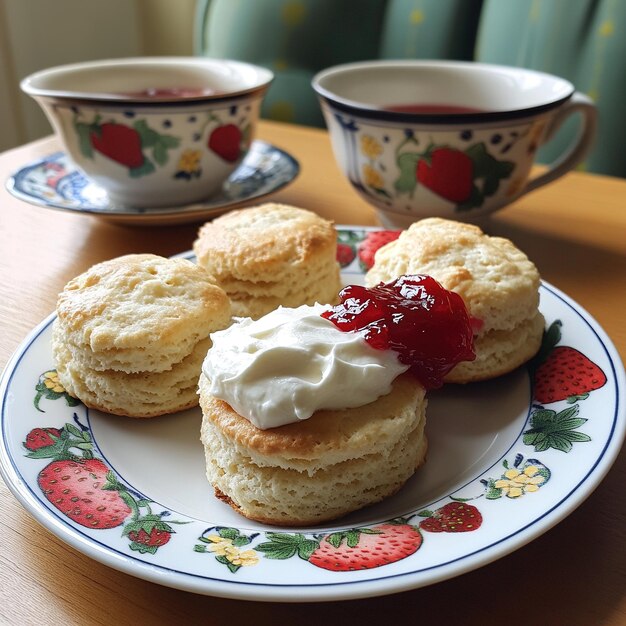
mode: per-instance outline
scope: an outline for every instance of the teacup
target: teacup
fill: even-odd
[[[381,221],[385,227],[405,227],[417,219],[433,216],[470,221],[501,208],[527,193],[560,177],[582,161],[595,135],[597,110],[588,97],[576,91],[571,83],[559,77],[526,69],[468,62],[406,60],[358,62],[329,68],[314,76],[313,86],[318,95],[338,164],[354,188],[376,208]],[[538,148],[550,139],[566,118],[576,112],[582,113],[582,130],[574,142],[545,172],[528,179]]]
[[[21,88],[40,104],[60,138],[65,150],[80,169],[105,190],[114,203],[136,207],[178,206],[206,199],[219,190],[246,154],[255,131],[262,99],[273,77],[271,71],[247,63],[194,57],[148,57],[88,62],[51,68],[32,74],[22,81]]]

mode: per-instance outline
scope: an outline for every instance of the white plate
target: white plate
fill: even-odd
[[[396,496],[333,524],[309,529],[274,529],[243,519],[214,497],[204,475],[203,451],[199,441],[200,409],[149,420],[131,420],[87,410],[81,403],[71,407],[65,394],[48,390],[44,374],[53,367],[50,345],[51,316],[31,333],[6,367],[1,386],[1,422],[0,467],[6,483],[30,513],[56,536],[94,559],[140,578],[198,593],[233,598],[270,601],[333,600],[375,596],[420,587],[475,569],[526,544],[564,518],[593,491],[615,460],[626,432],[624,369],[614,347],[599,325],[572,300],[548,284],[541,286],[541,309],[548,323],[561,321],[560,347],[569,346],[597,365],[607,379],[602,386],[568,403],[565,399],[538,405],[527,368],[492,382],[463,386],[450,386],[430,395],[427,432],[430,444],[428,462]],[[37,479],[43,469],[50,480],[54,453],[60,454],[64,436],[75,445],[70,451],[84,456],[89,450],[110,469],[109,482],[116,482],[127,508],[115,528],[91,529],[69,518],[47,499]],[[393,528],[412,539],[412,554],[387,564],[356,571],[331,571],[321,568],[314,553],[326,535],[356,528],[370,528],[370,533],[333,534],[333,539],[345,549],[347,539],[374,542],[388,554],[392,542],[388,533],[375,530],[384,522],[401,517],[407,522]],[[43,447],[33,455],[24,445],[28,434],[35,429],[54,428],[60,435],[55,448]],[[470,530],[455,532],[435,512],[451,505],[471,512]],[[342,258],[351,261],[359,241],[370,229],[339,228]],[[358,255],[342,271],[345,282],[362,281]],[[162,546],[145,546],[140,539],[160,536]],[[98,485],[93,498],[103,497]]]
[[[266,142],[254,140],[244,160],[228,179],[219,193],[201,202],[179,207],[151,208],[132,208],[113,204],[103,189],[82,174],[64,152],[58,152],[21,167],[6,182],[7,189],[15,196],[29,203],[48,208],[75,212],[126,225],[155,225],[188,223],[214,217],[243,203],[261,198],[282,188],[294,180],[299,172],[299,164],[290,154]]]

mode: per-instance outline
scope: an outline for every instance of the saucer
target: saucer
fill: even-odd
[[[112,203],[103,189],[83,175],[64,152],[55,153],[22,167],[9,178],[6,185],[11,194],[29,203],[47,208],[76,212],[123,224],[150,225],[179,224],[197,221],[214,217],[248,201],[263,197],[280,189],[295,179],[300,169],[298,161],[288,153],[266,142],[254,141],[242,163],[225,182],[221,191],[202,202],[177,207],[147,208],[126,207]]]

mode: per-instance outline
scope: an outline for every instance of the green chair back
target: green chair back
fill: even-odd
[[[599,130],[595,146],[581,167],[590,171],[626,177],[626,141],[621,104],[626,96],[626,3],[622,0],[212,0],[198,0],[195,41],[197,55],[243,60],[265,66],[274,72],[275,78],[263,105],[262,114],[265,118],[322,127],[324,123],[317,99],[311,87],[311,79],[320,69],[341,63],[378,58],[459,59],[526,67],[563,76],[594,99],[599,109]],[[574,116],[539,154],[539,161],[551,162],[578,130],[579,121]]]

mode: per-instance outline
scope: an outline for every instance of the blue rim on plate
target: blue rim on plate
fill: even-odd
[[[216,216],[243,203],[257,199],[277,191],[293,181],[299,173],[300,167],[298,161],[287,152],[267,142],[256,140],[252,144],[244,160],[226,181],[220,193],[202,202],[179,207],[170,207],[154,209],[117,206],[111,203],[105,191],[82,174],[64,152],[57,152],[22,167],[9,177],[5,185],[9,192],[20,199],[37,206],[86,214],[115,222],[142,224],[183,223]]]
[[[35,519],[64,541],[99,562],[144,579],[193,592],[230,598],[270,601],[320,601],[370,597],[425,586],[480,567],[515,550],[542,534],[571,513],[598,485],[617,457],[626,432],[625,375],[617,350],[594,319],[553,285],[541,284],[541,309],[548,323],[561,329],[553,352],[585,360],[600,372],[589,387],[574,397],[541,397],[540,389],[551,374],[523,368],[492,383],[447,387],[430,395],[428,414],[429,460],[399,493],[386,501],[324,527],[304,529],[270,528],[244,519],[214,498],[204,476],[202,447],[198,439],[200,409],[152,420],[130,420],[88,410],[55,385],[50,345],[51,315],[29,334],[6,367],[0,386],[0,470],[9,488]],[[62,510],[46,495],[46,476],[61,447],[105,466],[109,493],[116,490],[128,507],[128,515],[111,528],[90,528]],[[355,542],[362,532],[387,551],[393,542],[385,534],[402,532],[412,538],[412,551],[383,564],[354,571],[331,571],[315,556],[323,541],[345,546],[348,538]],[[363,275],[361,248],[373,229],[362,227],[338,227],[344,283],[360,282]]]

